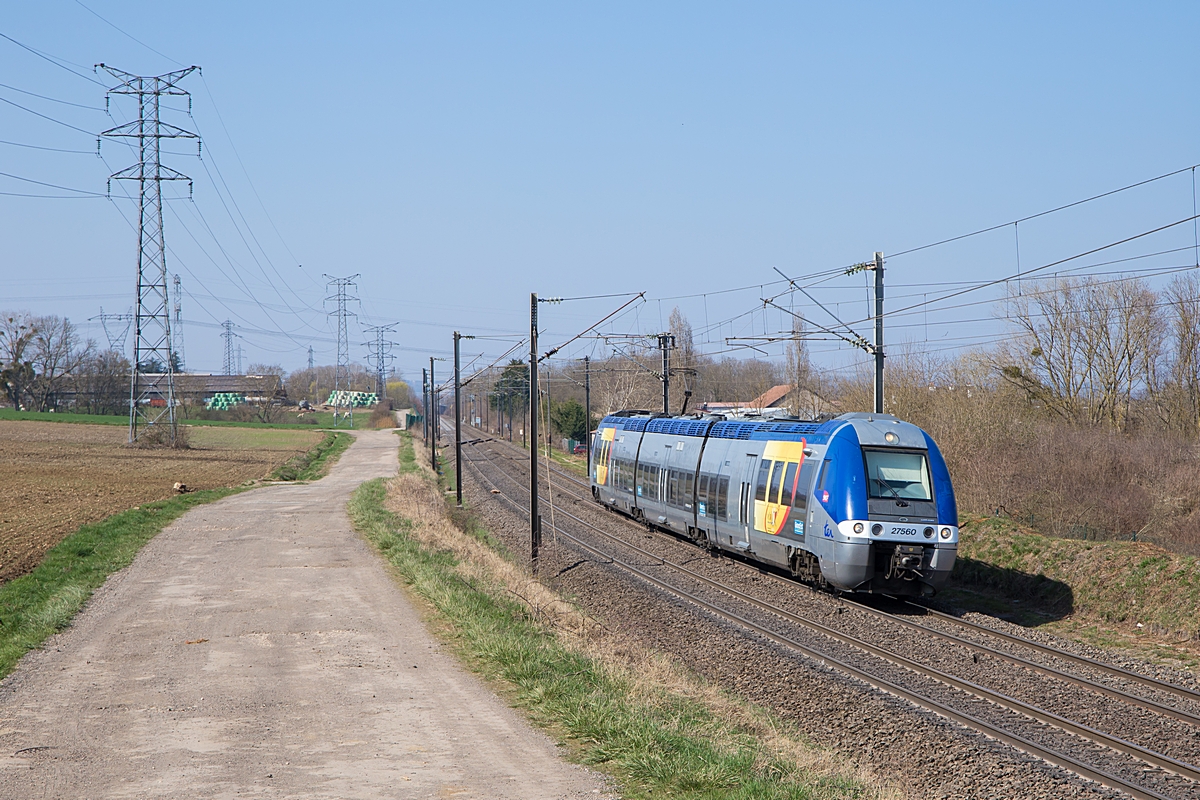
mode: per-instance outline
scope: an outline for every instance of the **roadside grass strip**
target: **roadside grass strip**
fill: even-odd
[[[40,647],[47,638],[67,627],[77,612],[109,575],[129,565],[143,545],[168,524],[191,508],[239,492],[241,488],[222,488],[195,492],[161,501],[149,503],[82,527],[48,551],[41,564],[31,572],[0,586],[0,677],[8,675],[26,652]]]
[[[305,481],[318,479],[325,474],[327,470],[353,442],[353,438],[349,433],[329,431],[321,442],[277,468],[271,475],[271,480],[286,481]]]
[[[601,769],[613,778],[625,797],[728,798],[732,799],[887,798],[898,796],[867,773],[854,773],[842,759],[804,743],[786,722],[717,691],[669,659],[624,640],[538,582],[502,554],[480,524],[448,511],[442,491],[424,462],[414,456],[411,436],[401,436],[400,472],[395,479],[366,482],[353,495],[348,508],[357,530],[381,552],[403,580],[425,604],[433,629],[450,643],[466,666],[486,678],[506,699],[563,744],[573,760]]]

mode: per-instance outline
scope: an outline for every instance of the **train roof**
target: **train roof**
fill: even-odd
[[[824,444],[833,434],[846,425],[853,425],[862,444],[870,445],[924,448],[928,445],[920,428],[890,415],[861,413],[850,413],[825,421],[788,420],[730,421],[717,416],[698,416],[678,417],[659,414],[619,412],[605,417],[600,424],[632,432],[660,433],[677,436],[691,436],[756,441],[773,440],[798,441],[803,439],[810,444]]]

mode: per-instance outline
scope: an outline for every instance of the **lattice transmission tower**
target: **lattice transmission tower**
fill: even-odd
[[[375,341],[363,343],[368,347],[373,347],[372,351],[368,353],[367,362],[376,369],[376,395],[381,399],[385,396],[386,384],[386,377],[390,364],[396,359],[389,349],[397,343],[385,339],[385,334],[394,332],[398,323],[364,328],[364,332],[375,333]]]
[[[354,314],[348,311],[347,305],[351,301],[358,301],[357,297],[351,296],[348,292],[348,287],[356,287],[355,281],[360,274],[339,278],[325,274],[329,286],[334,287],[334,294],[326,298],[325,302],[336,302],[337,308],[329,314],[337,317],[338,333],[338,351],[335,372],[334,397],[334,414],[333,427],[337,427],[339,422],[339,406],[344,406],[345,410],[341,412],[341,419],[349,422],[349,426],[353,429],[353,405],[348,398],[349,382],[349,348],[347,319]]]
[[[224,331],[220,336],[224,341],[223,375],[231,375],[235,374],[235,355],[234,340],[238,336],[233,330],[234,324],[229,319],[222,323]]]
[[[137,299],[134,324],[135,334],[131,375],[129,441],[137,441],[141,429],[164,423],[169,426],[168,441],[173,447],[177,440],[176,407],[172,346],[163,227],[161,181],[186,180],[191,185],[190,177],[161,164],[161,139],[191,138],[200,141],[197,134],[161,121],[160,98],[164,96],[188,97],[190,110],[190,94],[177,84],[199,67],[192,67],[154,77],[138,76],[101,64],[97,64],[121,83],[106,92],[106,107],[112,94],[137,97],[138,119],[103,132],[101,136],[137,140],[139,162],[111,175],[109,180],[137,181],[139,191],[137,274]]]
[[[176,273],[173,277],[173,291],[172,295],[173,305],[173,315],[171,332],[173,340],[172,350],[176,360],[172,365],[172,371],[177,367],[180,372],[185,372],[185,366],[183,328],[181,309],[181,278]]]
[[[109,345],[109,349],[124,355],[124,350],[130,326],[135,316],[131,313],[121,314],[105,313],[101,307],[100,314],[89,319],[89,321],[100,321],[105,332]],[[118,323],[124,323],[124,327],[109,327],[109,322]]]

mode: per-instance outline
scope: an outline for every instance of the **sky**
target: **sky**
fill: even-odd
[[[163,119],[202,136],[164,143],[163,163],[194,179],[163,184],[167,270],[180,276],[185,360],[189,372],[223,370],[222,321],[232,321],[245,361],[294,368],[337,361],[329,277],[354,277],[349,359],[363,364],[372,325],[391,325],[395,368],[412,380],[431,357],[449,357],[453,330],[477,337],[463,343],[464,364],[488,364],[529,333],[529,296],[583,298],[541,307],[541,351],[576,336],[641,292],[644,297],[558,354],[564,360],[609,352],[593,332],[653,335],[676,307],[688,318],[703,353],[780,358],[783,344],[761,342],[791,329],[791,315],[762,303],[767,298],[816,324],[871,336],[868,275],[838,271],[885,253],[886,349],[917,348],[949,358],[1007,335],[1002,297],[1058,275],[1141,276],[1156,287],[1196,264],[1197,62],[1194,52],[1200,5],[1192,3],[450,3],[170,2],[48,0],[6,4],[0,31],[0,310],[68,316],[87,337],[108,343],[97,314],[129,312],[136,295],[135,186],[107,178],[137,160],[128,145],[96,135],[138,116],[132,99],[105,92],[120,83],[95,63],[150,77],[198,64],[180,84],[192,97],[164,99]],[[841,341],[812,341],[813,360],[831,369],[853,370],[869,356]],[[1170,173],[1176,174],[1044,216],[1030,216]],[[910,253],[905,251],[992,227],[992,231]],[[787,293],[780,271],[808,289]]]

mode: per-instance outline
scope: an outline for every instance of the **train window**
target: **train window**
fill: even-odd
[[[827,480],[831,471],[831,461],[827,459],[828,460],[823,461],[817,489],[818,494],[819,493],[825,490]]]
[[[932,500],[932,491],[927,462],[924,453],[872,450],[863,450],[867,465],[869,498],[892,498],[908,500]]]
[[[767,488],[770,469],[773,462],[766,460],[762,460],[758,474],[756,489],[756,500],[761,501],[765,501],[767,497]]]
[[[693,500],[695,485],[695,475],[689,472],[684,475],[682,495],[683,493],[682,502],[689,505]]]
[[[812,483],[813,477],[813,473],[817,467],[817,462],[806,460],[802,465],[799,472],[799,476],[792,501],[793,507],[802,510],[806,509],[808,496]]]
[[[699,477],[699,481],[697,495],[697,502],[708,504],[708,496],[709,476],[702,473]]]
[[[774,467],[770,482],[768,496],[768,502],[774,503],[778,503],[782,479],[785,472],[786,461],[776,461]]]
[[[729,485],[729,480],[728,476],[721,476],[712,482],[716,484],[715,501],[716,515],[719,520],[725,521],[727,518],[727,500]]]
[[[793,501],[793,492],[798,488],[796,485],[796,477],[799,464],[795,462],[789,462],[787,465],[787,470],[782,483],[781,492],[779,503],[786,506],[792,505]]]
[[[671,505],[680,505],[678,486],[679,475],[676,470],[669,470],[667,485],[667,497],[666,502]]]

